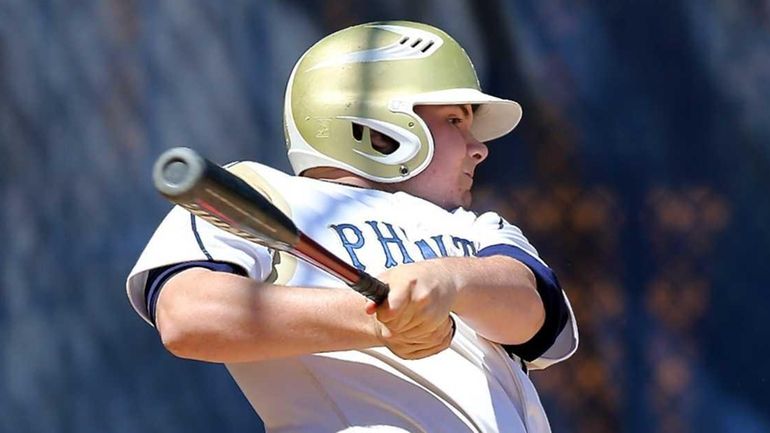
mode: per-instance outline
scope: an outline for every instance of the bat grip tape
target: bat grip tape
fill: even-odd
[[[350,287],[374,302],[378,305],[382,303],[387,297],[389,292],[389,288],[386,284],[371,276],[365,273],[359,273],[360,279],[355,283],[350,285]]]

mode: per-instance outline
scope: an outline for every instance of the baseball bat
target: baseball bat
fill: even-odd
[[[170,149],[159,156],[153,167],[153,179],[155,187],[163,196],[216,226],[231,233],[262,245],[294,255],[340,279],[353,289],[379,305],[387,298],[389,289],[386,284],[345,262],[299,230],[290,218],[272,204],[269,200],[239,177],[208,160],[189,148],[180,147]]]

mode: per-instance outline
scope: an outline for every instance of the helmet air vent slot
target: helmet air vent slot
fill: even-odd
[[[395,152],[400,146],[399,142],[393,138],[379,131],[373,129],[369,129],[370,136],[372,148],[376,151],[384,155],[389,155]]]
[[[361,142],[361,141],[363,137],[363,129],[364,129],[363,125],[358,124],[356,123],[352,123],[352,133],[353,137],[357,142]]]
[[[425,39],[421,37],[416,37],[404,36],[399,40],[398,44],[416,49],[425,54],[429,49],[435,45],[436,41],[431,39]]]
[[[400,146],[399,142],[393,138],[381,132],[362,125],[358,123],[352,122],[352,135],[355,140],[360,143],[363,141],[364,133],[367,132],[373,150],[385,155],[389,155],[395,152]]]

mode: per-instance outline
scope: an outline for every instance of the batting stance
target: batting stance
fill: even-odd
[[[158,330],[166,348],[178,357],[224,363],[270,432],[327,433],[349,431],[394,432],[549,432],[549,424],[527,372],[567,359],[577,348],[577,331],[573,314],[556,278],[518,228],[492,212],[478,215],[468,211],[475,169],[489,155],[485,142],[509,133],[522,118],[519,104],[482,93],[471,61],[457,42],[438,28],[411,22],[376,22],[348,28],[322,39],[301,57],[290,76],[285,97],[284,119],[288,155],[296,177],[253,162],[241,162],[228,167],[290,216],[300,230],[354,266],[378,277],[391,287],[386,302],[375,305],[334,278],[304,262],[236,237],[177,207],[161,223],[128,278],[127,287],[132,306]]]

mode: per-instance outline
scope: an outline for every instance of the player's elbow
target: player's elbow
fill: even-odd
[[[546,315],[545,307],[542,299],[536,289],[536,282],[533,275],[528,285],[528,290],[525,291],[520,303],[520,307],[517,313],[519,317],[518,326],[513,334],[505,344],[522,344],[532,339],[538,333],[545,323]]]
[[[210,323],[205,318],[205,311],[200,310],[201,304],[197,296],[193,296],[195,286],[189,284],[191,277],[199,277],[197,268],[183,271],[169,280],[165,285],[157,300],[155,320],[157,329],[162,343],[169,352],[178,357],[192,359],[200,359],[201,341],[205,337],[201,334],[206,332],[205,323]]]
[[[172,314],[158,314],[157,328],[163,345],[171,354],[181,358],[195,359],[195,355],[194,351],[197,339],[192,330],[182,321],[177,318],[174,318]]]
[[[488,333],[485,337],[499,343],[509,345],[518,345],[529,341],[539,332],[544,325],[546,318],[546,313],[543,301],[535,287],[535,279],[533,275],[531,281],[527,281],[518,288],[516,296],[508,302],[500,302],[502,307],[494,317],[494,325],[489,327]]]
[[[545,310],[542,301],[536,293],[532,298],[528,308],[521,311],[521,315],[520,326],[511,334],[505,344],[522,344],[532,339],[538,333],[545,323]]]
[[[203,339],[200,320],[191,320],[191,305],[176,305],[169,296],[165,300],[162,296],[157,307],[156,322],[162,344],[172,355],[182,358],[203,360],[201,350],[205,345],[201,344]]]

